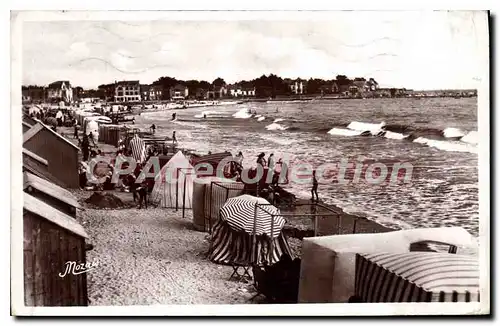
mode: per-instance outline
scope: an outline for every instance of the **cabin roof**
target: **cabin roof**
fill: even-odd
[[[74,144],[63,136],[59,134],[41,122],[38,122],[37,124],[23,134],[23,143],[25,143],[39,132],[45,128],[58,137],[70,145],[77,150],[79,150],[79,147]]]
[[[76,197],[67,190],[53,183],[28,172],[24,172],[24,181],[23,190],[30,186],[42,192],[60,200],[72,206],[77,208],[81,208],[80,204],[77,202]]]
[[[41,217],[71,232],[84,238],[88,238],[88,236],[84,229],[76,220],[69,216],[61,212],[53,207],[34,197],[29,194],[24,193],[24,210],[28,211]]]
[[[25,154],[31,158],[44,165],[47,165],[48,167],[48,161],[32,152],[24,148],[23,149],[23,154]]]

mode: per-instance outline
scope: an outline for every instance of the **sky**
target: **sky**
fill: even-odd
[[[488,60],[486,16],[484,12],[463,11],[377,12],[341,11],[317,17],[285,20],[281,14],[278,20],[265,19],[229,20],[142,20],[139,12],[133,20],[93,20],[91,15],[84,20],[48,21],[25,21],[22,27],[22,84],[46,85],[57,80],[69,80],[73,86],[92,88],[119,80],[138,80],[147,85],[162,76],[168,76],[183,80],[194,79],[212,81],[219,76],[228,83],[256,78],[264,74],[274,73],[284,78],[314,78],[333,79],[340,74],[355,77],[375,78],[382,87],[405,87],[409,89],[463,89],[476,88],[482,60]]]

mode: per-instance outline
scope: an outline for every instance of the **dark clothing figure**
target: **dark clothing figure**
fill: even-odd
[[[172,138],[172,143],[173,145],[177,145],[178,141],[177,143],[176,134],[176,133],[177,132],[173,131]]]
[[[75,121],[74,126],[74,138],[78,138],[78,126]]]
[[[174,113],[176,112],[172,113],[172,120],[171,118],[172,121],[176,119],[176,113]]]
[[[87,161],[89,156],[89,143],[88,136],[84,135],[82,143],[82,149],[83,157],[83,161]]]
[[[313,171],[313,184],[311,190],[312,197],[311,199],[314,203],[314,195],[316,195],[316,201],[319,202],[318,191],[317,193],[318,186],[318,182],[316,176],[316,171]]]
[[[265,153],[261,153],[261,155],[260,153],[257,159],[257,164],[260,164],[263,168],[266,167],[266,161],[264,157],[265,155]]]
[[[153,135],[155,132],[156,127],[155,124],[152,124],[150,128],[151,128]]]
[[[144,184],[142,184],[142,185],[138,187],[136,191],[139,195],[139,209],[142,208],[142,204],[144,203],[144,206],[147,210],[147,196],[148,190],[146,185]]]
[[[85,171],[81,171],[79,174],[79,182],[80,188],[85,188],[87,184],[87,175]]]

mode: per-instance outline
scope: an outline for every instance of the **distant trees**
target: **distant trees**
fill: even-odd
[[[343,75],[337,75],[336,78],[336,80],[339,86],[344,86],[353,84],[352,83],[352,82],[347,76]]]
[[[213,86],[216,87],[220,87],[226,85],[225,81],[223,80],[225,79],[223,79],[219,77],[220,78],[216,78],[212,83]]]

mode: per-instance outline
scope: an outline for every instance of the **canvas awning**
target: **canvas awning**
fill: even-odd
[[[286,221],[280,216],[273,216],[281,214],[280,213],[279,209],[269,204],[265,199],[248,195],[243,195],[231,198],[227,200],[220,210],[220,216],[221,220],[226,221],[231,228],[236,231],[243,231],[249,234],[254,234],[261,235],[265,234],[274,238],[279,236]],[[265,205],[265,211],[262,209],[256,209],[256,204],[261,204]]]
[[[357,254],[356,261],[355,294],[361,302],[479,302],[479,265],[477,257],[437,252],[419,252],[393,253],[381,252],[383,253]]]

